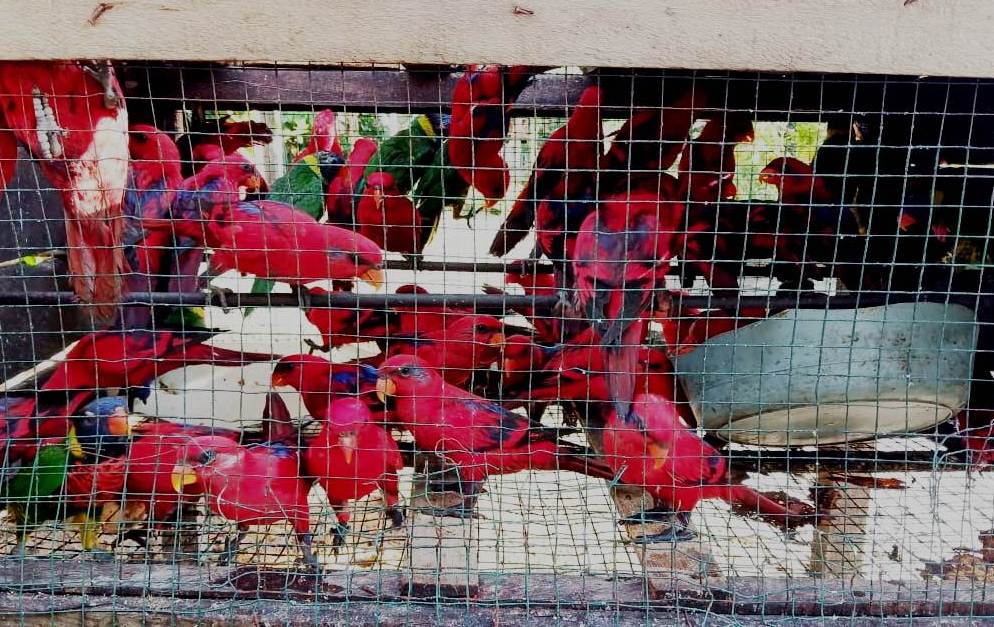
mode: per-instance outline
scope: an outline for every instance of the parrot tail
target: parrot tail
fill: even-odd
[[[490,247],[489,254],[495,257],[504,257],[518,244],[526,237],[531,230],[535,220],[534,203],[530,197],[531,189],[529,185],[515,202]]]
[[[817,511],[812,505],[790,497],[782,493],[762,493],[743,485],[727,486],[727,499],[733,506],[733,511],[741,515],[757,517],[783,530],[788,531],[807,524],[814,524],[817,519]]]
[[[119,245],[121,233],[121,220],[85,219],[66,217],[68,261],[73,288],[79,300],[92,306],[94,317],[100,321],[109,322],[114,319],[123,291],[123,273],[126,267],[123,248]]]

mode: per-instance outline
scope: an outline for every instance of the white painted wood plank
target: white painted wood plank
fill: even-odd
[[[825,71],[994,77],[994,58],[989,43],[994,27],[994,3],[989,0],[579,0],[434,0],[430,2],[398,2],[394,0],[114,0],[103,2],[92,0],[0,0],[0,59],[85,58],[343,63],[347,62],[416,63],[498,62],[523,64],[789,71]]]

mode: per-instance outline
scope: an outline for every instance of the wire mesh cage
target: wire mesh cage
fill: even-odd
[[[618,622],[682,612],[695,617],[991,615],[994,495],[982,473],[992,460],[991,243],[994,83],[978,80],[888,76],[692,72],[486,65],[469,67],[0,62],[0,181],[4,183],[0,311],[4,380],[4,612],[127,611],[199,618],[308,601],[313,621],[366,605],[377,615],[445,598],[517,619],[534,610]]]

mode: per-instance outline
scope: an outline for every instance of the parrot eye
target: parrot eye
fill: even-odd
[[[254,166],[251,164],[247,164],[247,163],[240,166],[242,171],[246,173],[252,173],[254,170]]]
[[[198,458],[198,463],[202,465],[207,465],[213,462],[216,458],[216,453],[212,450],[207,450],[202,452]]]
[[[148,138],[146,134],[142,132],[139,133],[135,133],[134,132],[133,137],[136,141],[144,143],[148,140]]]
[[[404,366],[399,369],[398,372],[402,377],[407,377],[411,376],[413,372],[412,368],[408,366]]]

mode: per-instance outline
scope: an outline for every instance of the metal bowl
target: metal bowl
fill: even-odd
[[[778,446],[820,445],[865,440],[891,434],[919,432],[947,420],[966,405],[977,333],[974,311],[957,304],[909,303],[878,307],[840,310],[791,310],[742,328],[711,338],[696,349],[672,360],[700,424],[724,439],[739,443]]]

